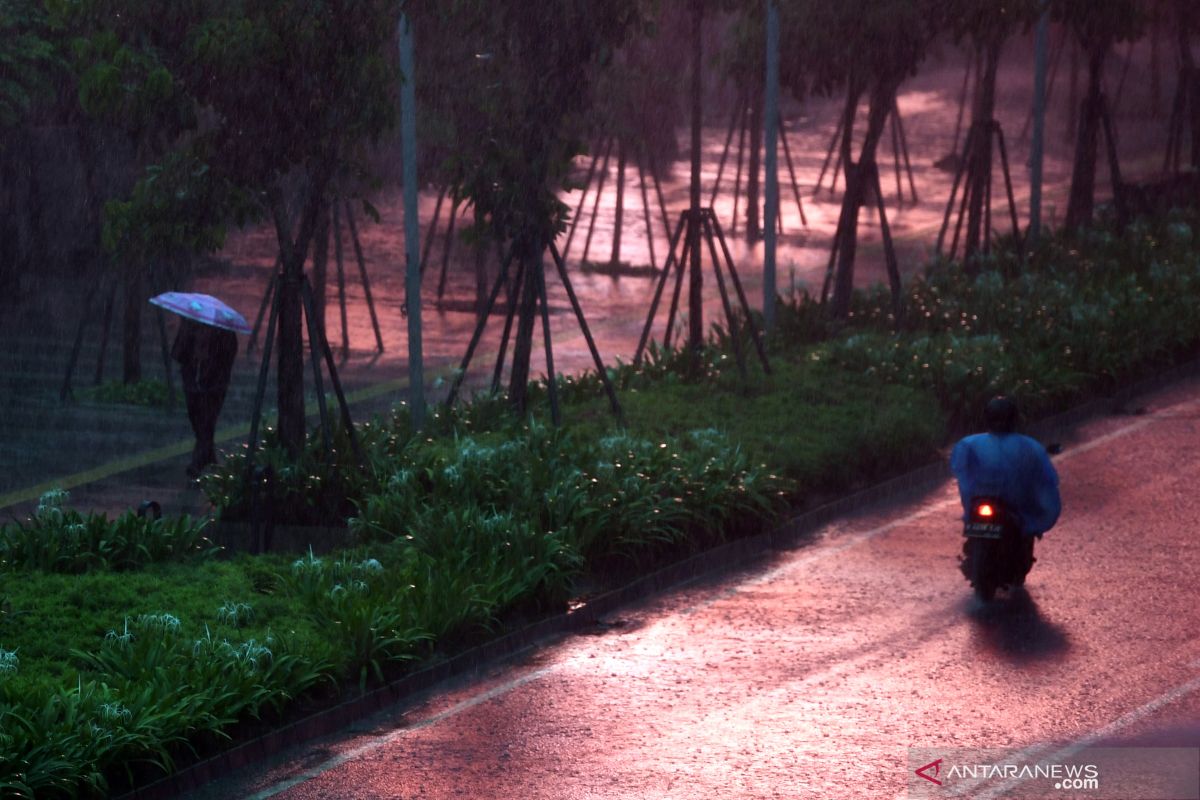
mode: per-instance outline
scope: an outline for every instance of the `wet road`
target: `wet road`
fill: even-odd
[[[1200,382],[1193,381],[1142,399],[1147,414],[1100,418],[1081,427],[1056,461],[1063,482],[1064,518],[1042,543],[1026,592],[979,607],[957,569],[956,497],[948,482],[920,499],[864,513],[823,529],[810,544],[724,578],[683,587],[621,613],[593,635],[562,639],[470,683],[442,691],[278,764],[210,790],[205,797],[354,798],[893,798],[906,796],[908,747],[1028,748],[1041,753],[1089,741],[1200,746],[1200,638],[1196,588],[1200,583],[1200,547],[1195,526],[1200,500]],[[968,797],[996,796],[994,784],[973,786]]]

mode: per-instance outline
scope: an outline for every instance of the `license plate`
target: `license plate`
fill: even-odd
[[[1003,530],[1003,526],[998,524],[990,523],[972,522],[966,524],[964,531],[965,536],[971,538],[977,538],[998,539],[1002,538]]]

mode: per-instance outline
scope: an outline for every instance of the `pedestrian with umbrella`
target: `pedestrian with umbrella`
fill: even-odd
[[[207,466],[217,463],[214,437],[216,425],[230,382],[238,347],[236,333],[250,333],[250,327],[243,316],[220,300],[207,294],[168,292],[152,298],[151,303],[181,316],[181,323],[170,353],[180,365],[188,415],[196,440],[187,470],[188,477],[197,478]]]

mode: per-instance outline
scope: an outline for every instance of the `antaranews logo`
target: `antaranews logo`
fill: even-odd
[[[937,777],[940,773],[943,759],[939,758],[916,769],[914,774],[930,782],[939,786],[943,785],[941,780]]]
[[[909,748],[906,767],[908,796],[911,800],[932,800],[950,797],[975,797],[984,795],[1005,800],[1038,800],[1058,796],[1086,797],[1092,800],[1121,800],[1133,796],[1148,800],[1200,800],[1200,747],[1072,747],[1050,752],[1048,747],[1030,747],[1019,751],[984,748]]]

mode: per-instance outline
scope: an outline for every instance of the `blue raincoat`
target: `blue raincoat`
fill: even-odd
[[[1040,535],[1054,526],[1061,511],[1058,476],[1044,447],[1034,439],[1017,433],[983,433],[966,437],[957,443],[951,454],[951,469],[957,480],[965,516],[972,497],[981,496],[997,497],[1018,514],[1024,535]]]

